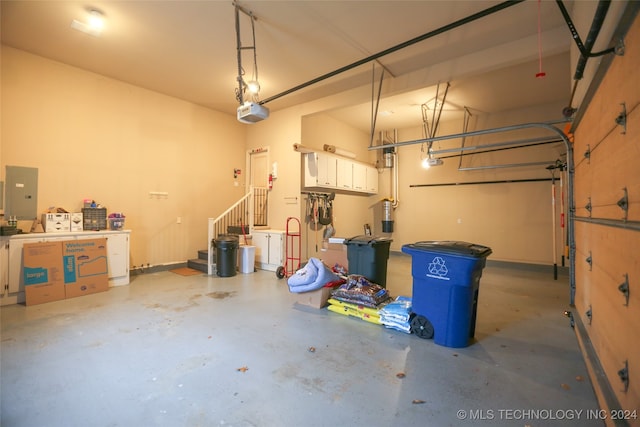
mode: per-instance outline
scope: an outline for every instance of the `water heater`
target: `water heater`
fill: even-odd
[[[388,148],[383,148],[383,153],[384,167],[387,168],[393,168],[394,164],[393,163],[394,147],[390,147]]]

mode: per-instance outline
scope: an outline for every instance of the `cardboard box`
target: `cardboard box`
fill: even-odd
[[[335,288],[331,287],[324,287],[317,290],[313,291],[298,293],[294,293],[295,298],[295,302],[304,305],[310,306],[315,308],[320,309],[326,306],[328,300],[331,296],[331,291]]]
[[[46,213],[42,215],[42,224],[45,232],[49,233],[56,232],[67,232],[71,231],[71,214],[67,213]]]
[[[331,243],[331,239],[326,248],[322,248],[318,256],[322,260],[324,264],[331,268],[338,264],[344,267],[348,270],[348,266],[347,245],[340,243]]]
[[[97,238],[95,239],[85,239],[62,242],[62,254],[64,269],[64,285],[66,298],[76,297],[101,292],[108,291],[107,238]]]
[[[23,247],[23,279],[25,287],[25,295],[26,305],[33,305],[65,299],[65,289],[62,259],[62,246],[61,242],[39,242],[37,243],[25,243]]]
[[[83,231],[84,229],[83,219],[83,215],[80,211],[79,213],[71,213],[70,216],[70,231],[75,232]]]

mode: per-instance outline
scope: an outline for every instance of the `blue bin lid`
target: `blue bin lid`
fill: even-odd
[[[364,245],[373,245],[380,244],[389,243],[393,240],[391,238],[376,236],[364,235],[360,235],[344,240],[343,244],[347,245],[351,244]]]
[[[402,245],[402,252],[419,251],[437,252],[446,254],[479,258],[489,256],[493,251],[488,247],[462,241],[421,241],[413,244]]]

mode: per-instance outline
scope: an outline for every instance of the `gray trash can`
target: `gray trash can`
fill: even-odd
[[[245,274],[249,273],[253,273],[255,269],[255,253],[256,247],[249,245],[239,245],[238,268],[239,272]]]
[[[378,237],[365,235],[361,235],[349,239],[345,239],[344,243],[347,247],[348,270],[350,274],[355,274],[365,276],[368,280],[386,288],[387,262],[389,255],[390,245],[392,239],[384,237]]]

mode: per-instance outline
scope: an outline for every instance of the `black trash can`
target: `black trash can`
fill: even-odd
[[[435,343],[443,346],[456,348],[468,346],[475,332],[479,283],[486,260],[492,251],[488,247],[465,242],[453,241],[425,241],[402,246],[402,252],[412,255],[412,266],[413,286],[411,331],[422,338],[433,338]]]
[[[213,244],[216,249],[216,264],[217,270],[216,274],[221,277],[231,277],[236,275],[237,255],[239,243],[238,236],[232,235],[226,235],[222,234],[213,240]]]
[[[377,237],[365,235],[361,235],[349,239],[345,239],[344,243],[347,247],[348,270],[350,274],[362,275],[372,282],[377,284],[384,288],[386,287],[387,266],[387,262],[389,255],[390,245],[392,239],[384,237]]]

